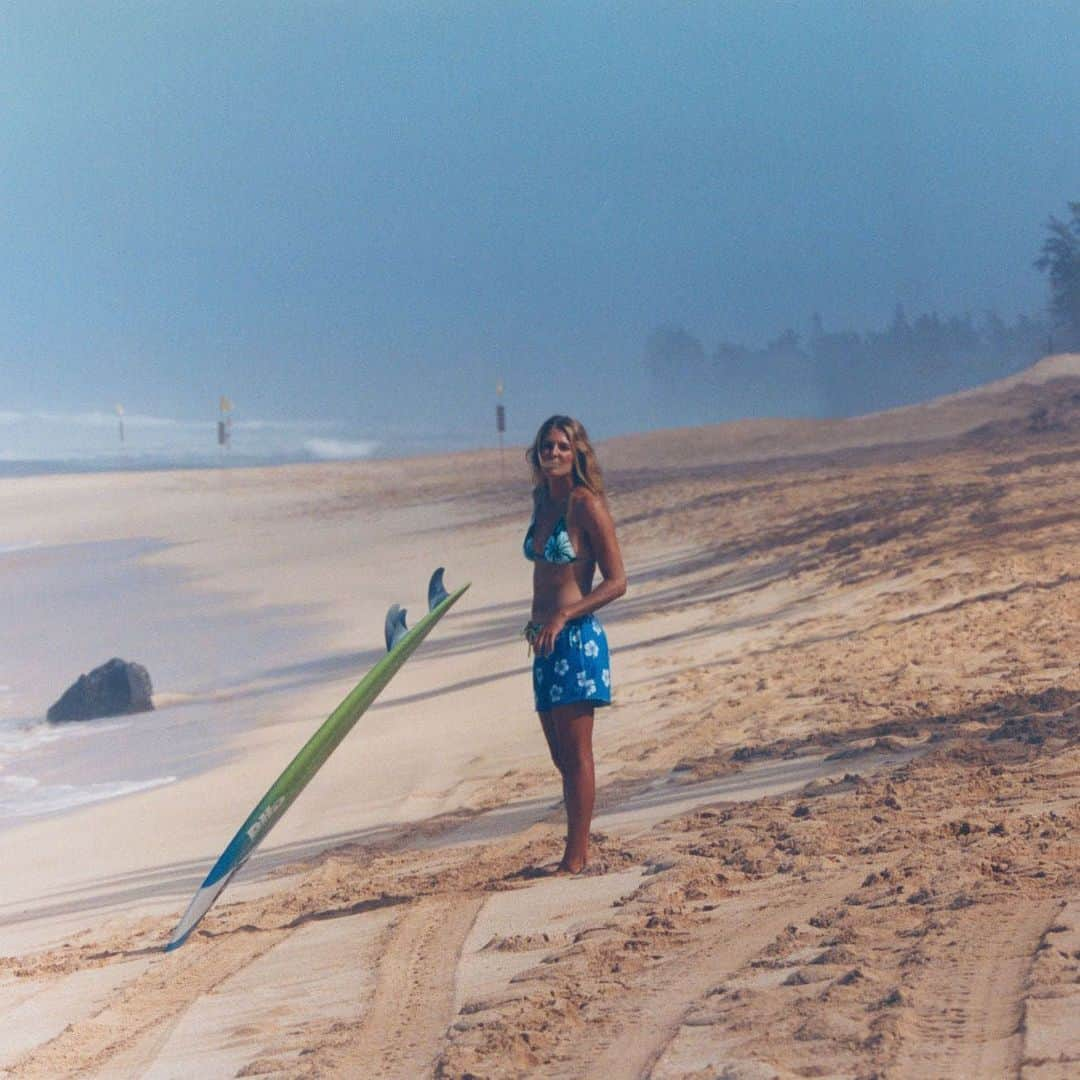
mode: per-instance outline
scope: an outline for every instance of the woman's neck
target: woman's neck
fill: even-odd
[[[572,477],[559,477],[546,480],[547,498],[554,503],[565,504],[569,498],[574,486]]]

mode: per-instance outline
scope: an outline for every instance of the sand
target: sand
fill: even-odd
[[[481,452],[426,459],[233,471],[24,478],[0,482],[0,545],[154,541],[139,558],[178,577],[187,596],[251,628],[243,684],[208,687],[180,664],[160,692],[161,718],[196,707],[250,713],[219,756],[177,782],[0,830],[0,1074],[15,1076],[869,1077],[980,1076],[1066,1077],[1080,1072],[1080,884],[1080,569],[1080,359],[1057,356],[1021,378],[919,407],[850,421],[753,423],[615,439],[601,448],[630,579],[630,592],[604,613],[614,649],[617,699],[597,720],[598,802],[591,867],[577,878],[537,876],[562,850],[558,790],[530,704],[526,658],[518,634],[528,608],[528,573],[519,548],[528,502],[518,456]],[[358,726],[180,951],[159,951],[196,885],[256,799],[319,721],[379,654],[383,611],[394,600],[419,608],[432,566],[473,587]],[[222,636],[207,635],[208,667],[221,664]],[[258,665],[263,640],[294,652]],[[268,619],[295,636],[259,637]]]

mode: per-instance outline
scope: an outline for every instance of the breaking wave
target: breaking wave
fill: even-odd
[[[58,812],[158,787],[176,781],[175,775],[136,781],[102,782],[83,785],[59,784],[43,784],[31,776],[0,775],[0,818],[22,818]]]
[[[304,444],[305,450],[314,457],[323,460],[340,460],[361,459],[371,457],[378,449],[380,445],[376,440],[343,440],[319,438],[308,439]]]

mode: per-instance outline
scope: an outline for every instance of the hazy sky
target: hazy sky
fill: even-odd
[[[238,417],[322,422],[356,434],[398,428],[490,440],[496,374],[503,374],[514,438],[555,409],[577,412],[608,434],[630,417],[646,334],[659,323],[682,323],[712,348],[721,338],[755,344],[820,310],[827,326],[881,326],[899,299],[911,310],[1035,312],[1045,304],[1044,280],[1032,269],[1046,218],[1080,197],[1080,16],[1075,2],[854,2],[384,3],[366,2],[92,3],[9,0],[0,10],[0,410],[109,411],[118,400],[133,414],[211,420],[219,393],[235,399]]]

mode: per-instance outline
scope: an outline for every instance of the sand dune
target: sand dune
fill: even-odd
[[[283,609],[306,626],[305,658],[247,691],[273,717],[244,736],[234,756],[179,784],[0,832],[9,889],[0,905],[0,1073],[17,1077],[112,1076],[688,1077],[905,1076],[1065,1077],[1080,1069],[1075,1030],[1080,847],[1080,569],[1080,357],[1055,357],[1016,378],[918,407],[838,422],[758,422],[613,439],[602,448],[632,587],[606,618],[615,649],[618,700],[596,726],[600,786],[593,865],[577,879],[536,876],[561,851],[562,810],[533,716],[517,630],[527,604],[527,576],[518,548],[528,498],[520,471],[500,482],[495,454],[214,474],[45,478],[0,484],[11,541],[154,537],[168,544],[147,558],[184,571],[189,590],[222,597],[248,620]],[[277,769],[377,645],[381,610],[436,560],[474,588],[341,749],[183,949],[159,952],[198,877]],[[161,688],[178,709],[187,686]]]

